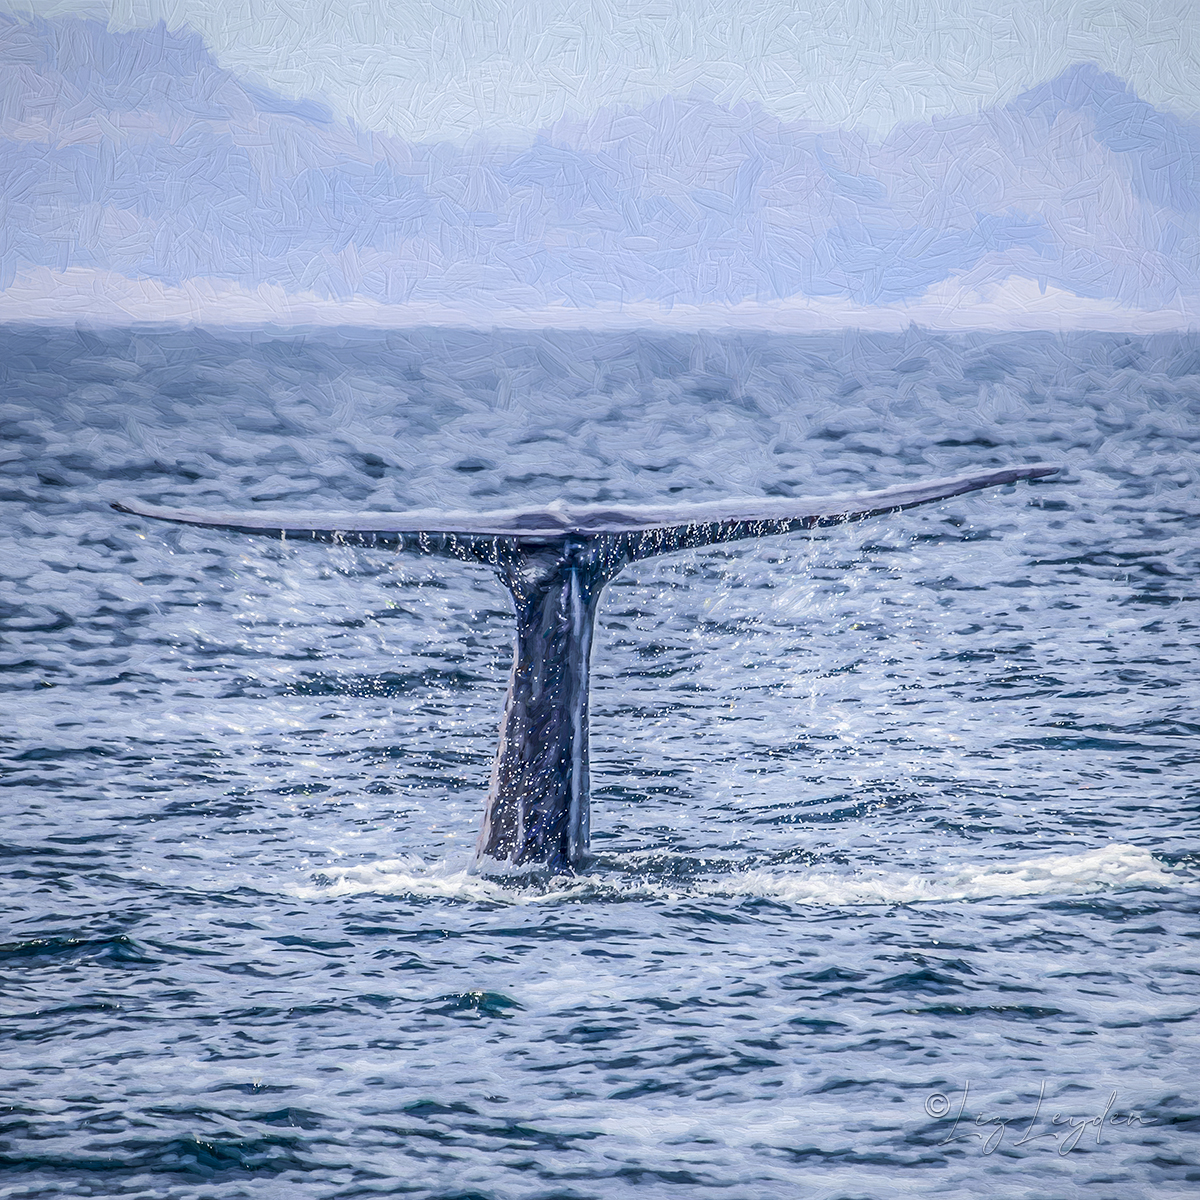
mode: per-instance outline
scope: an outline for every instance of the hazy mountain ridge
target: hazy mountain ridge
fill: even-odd
[[[265,283],[341,298],[452,303],[463,298],[510,308],[654,301],[689,304],[838,296],[869,305],[913,297],[950,278],[987,285],[1018,275],[1076,293],[1149,309],[1200,292],[1200,127],[1144,103],[1115,78],[1084,64],[998,108],[899,128],[876,144],[845,130],[783,123],[756,105],[726,108],[699,98],[667,98],[640,109],[602,110],[586,122],[559,122],[528,148],[418,144],[352,130],[313,100],[290,102],[217,66],[197,35],[157,28],[119,35],[92,21],[0,22],[0,288],[30,268],[91,268],[173,283],[213,277],[252,287]]]

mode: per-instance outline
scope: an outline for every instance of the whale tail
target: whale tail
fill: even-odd
[[[931,503],[979,489],[1050,475],[1060,468],[1037,464],[963,475],[878,491],[822,498],[748,500],[653,508],[571,507],[556,503],[535,510],[510,510],[481,514],[433,512],[343,514],[325,513],[218,512],[156,508],[135,502],[114,502],[112,507],[126,514],[203,527],[278,538],[393,549],[486,563],[493,567],[512,596],[517,625],[514,661],[476,859],[477,868],[489,873],[545,871],[564,874],[587,859],[589,834],[588,757],[588,674],[595,615],[603,586],[629,563],[676,550],[841,524]]]

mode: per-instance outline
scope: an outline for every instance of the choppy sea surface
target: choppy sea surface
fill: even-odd
[[[766,336],[52,330],[12,326],[0,336],[0,1195],[548,1200],[973,1197],[1115,1200],[1193,1195],[1199,1180],[1196,1015],[1200,1000],[1196,811],[1200,788],[1200,337]],[[862,490],[984,466],[1050,460],[1062,474],[842,529],[675,554],[633,566],[605,591],[592,665],[593,865],[583,876],[516,888],[468,873],[512,651],[508,597],[485,567],[151,524],[109,510],[113,497],[210,508],[495,508],[550,500],[643,502]]]

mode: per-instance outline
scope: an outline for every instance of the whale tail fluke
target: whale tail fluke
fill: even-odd
[[[932,503],[979,489],[1048,476],[1060,468],[1046,464],[1034,464],[827,498],[750,499],[665,507],[573,507],[554,502],[541,508],[476,514],[447,512],[372,513],[222,512],[157,508],[136,502],[112,503],[122,513],[196,526],[278,538],[393,549],[486,563],[495,569],[512,596],[517,626],[514,662],[476,861],[482,871],[565,873],[580,865],[588,855],[588,674],[594,620],[602,587],[629,563],[665,553],[724,542],[832,526]]]
[[[561,540],[611,535],[626,538],[635,559],[695,546],[841,524],[932,503],[980,489],[1051,475],[1060,469],[1047,463],[992,470],[983,470],[880,490],[819,497],[740,499],[667,506],[570,506],[557,502],[538,508],[477,513],[434,511],[348,513],[254,510],[238,512],[164,508],[127,500],[112,502],[112,507],[122,513],[177,523],[269,537],[368,546],[493,561],[492,547],[500,540],[527,547],[546,546]]]

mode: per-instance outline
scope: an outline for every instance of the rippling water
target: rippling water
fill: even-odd
[[[1099,337],[678,337],[438,333],[317,335],[54,331],[0,330],[0,834],[3,878],[0,1190],[4,1196],[590,1198],[1160,1197],[1195,1194],[1198,798],[1200,339]],[[548,499],[642,501],[857,491],[982,465],[1064,462],[1063,475],[843,529],[678,554],[632,567],[606,591],[593,660],[593,870],[518,890],[467,874],[510,664],[508,598],[485,568],[147,524],[106,508],[115,496],[199,507],[492,508]]]

